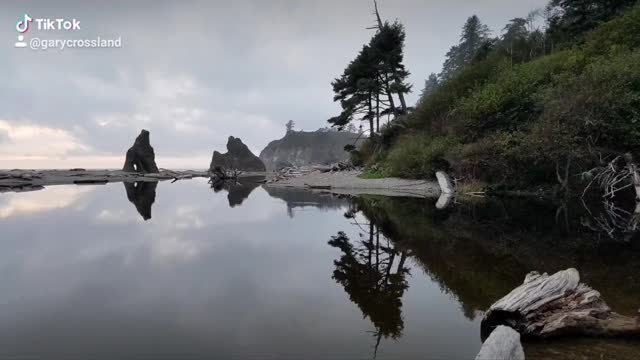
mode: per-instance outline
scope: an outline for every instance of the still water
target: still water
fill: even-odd
[[[577,267],[584,281],[598,289],[614,311],[633,315],[640,305],[640,248],[636,234],[601,232],[597,222],[570,206],[527,202],[485,202],[459,203],[445,210],[435,210],[435,200],[365,197],[353,199],[296,190],[262,188],[253,183],[212,188],[203,179],[173,183],[110,184],[103,186],[54,186],[32,193],[0,193],[0,358],[158,359],[472,359],[481,347],[480,322],[484,310],[520,283],[529,270],[552,271]],[[613,358],[632,359],[640,357],[640,346],[630,341],[586,340],[525,343],[528,358],[587,359]]]

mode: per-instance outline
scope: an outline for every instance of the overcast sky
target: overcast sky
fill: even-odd
[[[141,129],[149,129],[160,167],[207,167],[213,149],[224,150],[228,135],[239,137],[257,154],[269,141],[283,137],[285,121],[295,120],[297,129],[312,130],[326,126],[326,120],[340,111],[332,101],[331,83],[372,35],[372,0],[360,0],[146,1],[42,1],[3,1],[0,5],[0,42],[3,46],[0,67],[0,168],[121,167],[125,153]],[[467,17],[476,13],[497,35],[508,20],[544,6],[548,0],[378,0],[383,19],[401,21],[406,27],[405,63],[410,72],[415,91],[407,100],[414,103],[426,77],[431,72],[439,72],[446,52],[459,38],[461,27]],[[18,34],[15,25],[25,12],[32,18],[74,18],[80,20],[81,30],[69,32],[37,31],[33,22],[24,39],[63,39],[122,38],[122,48],[96,49],[35,50],[14,47]]]

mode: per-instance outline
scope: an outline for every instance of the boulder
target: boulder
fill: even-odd
[[[151,173],[158,173],[159,171],[155,161],[155,155],[153,147],[151,146],[149,137],[150,133],[146,130],[142,130],[136,139],[132,147],[127,152],[125,162],[122,170],[128,172]]]
[[[227,153],[222,154],[217,151],[214,151],[210,167],[210,171],[218,167],[228,170],[235,170],[259,172],[265,172],[266,168],[262,161],[258,157],[254,155],[246,145],[242,143],[241,139],[230,136],[227,143]]]

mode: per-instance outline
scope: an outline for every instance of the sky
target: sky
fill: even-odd
[[[207,168],[213,150],[224,151],[228,136],[240,137],[256,155],[271,141],[283,137],[287,120],[295,120],[297,130],[311,131],[327,126],[326,120],[339,113],[339,105],[334,103],[331,83],[373,34],[372,0],[285,0],[179,1],[146,0],[134,1],[1,1],[0,6],[0,164],[0,169],[19,168],[120,168],[124,160],[124,155],[142,129],[149,129],[159,168]],[[379,9],[384,20],[400,20],[406,27],[405,62],[415,91],[406,98],[409,104],[414,104],[426,78],[431,72],[439,73],[446,51],[458,42],[462,25],[468,16],[477,14],[497,36],[508,20],[544,6],[548,0],[378,0]],[[119,48],[100,48],[30,49],[33,40],[93,40],[120,39]],[[79,29],[64,31],[38,29],[35,19],[59,19],[79,20]],[[20,34],[15,24],[26,14],[33,19],[27,32]],[[27,47],[14,47],[21,34]]]

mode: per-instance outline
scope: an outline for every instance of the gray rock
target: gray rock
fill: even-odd
[[[126,158],[123,168],[123,171],[129,172],[150,173],[158,173],[159,171],[155,161],[155,155],[153,147],[150,144],[149,131],[143,129],[136,139],[132,147],[127,151]]]
[[[246,145],[242,143],[241,139],[230,136],[227,143],[227,153],[222,154],[217,151],[214,151],[211,163],[209,167],[210,171],[218,167],[229,170],[235,170],[261,172],[265,172],[266,168],[262,161],[258,157],[254,155]]]

